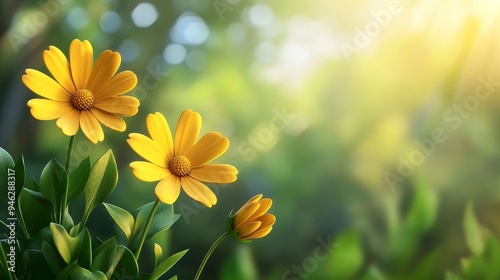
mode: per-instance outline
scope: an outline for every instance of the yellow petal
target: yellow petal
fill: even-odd
[[[72,110],[74,110],[70,103],[64,102],[55,101],[44,99],[30,99],[27,104],[30,108],[30,111],[34,118],[41,120],[51,120],[56,119],[67,113]]]
[[[90,111],[84,110],[82,110],[80,116],[80,125],[83,132],[91,142],[95,144],[100,141],[104,141],[104,133],[101,126],[96,118]]]
[[[156,143],[151,139],[142,134],[134,133],[129,134],[129,139],[127,139],[127,142],[136,153],[145,159],[163,168],[167,168],[167,164],[168,158],[166,158],[166,155],[162,154],[160,149]]]
[[[63,133],[68,136],[71,136],[76,134],[77,133],[80,126],[80,111],[78,110],[73,109],[59,118],[56,123],[57,126],[62,129]]]
[[[251,234],[255,231],[260,227],[261,223],[260,221],[257,221],[253,222],[245,223],[234,229],[238,230],[238,235],[239,237],[243,237]]]
[[[268,198],[265,198],[259,201],[260,208],[259,206],[259,208],[252,216],[248,218],[248,220],[252,220],[266,213],[270,208],[272,204],[272,200]]]
[[[85,40],[83,42],[75,38],[70,45],[70,64],[72,77],[75,85],[77,89],[85,89],[92,69],[93,61],[93,51],[92,46],[89,41]]]
[[[57,82],[69,92],[72,93],[77,92],[72,78],[71,73],[70,65],[65,55],[56,47],[50,45],[49,50],[44,50],[43,57],[44,61],[48,69]]]
[[[130,168],[131,167],[135,176],[139,179],[146,182],[152,182],[161,180],[167,177],[172,175],[168,169],[161,167],[149,162],[139,161],[135,161],[130,164]]]
[[[138,107],[140,104],[139,100],[134,97],[128,96],[120,96],[116,97],[112,97],[102,100],[95,102],[94,107],[96,107],[110,113],[125,116],[131,116],[135,115],[138,111]]]
[[[264,214],[253,221],[260,221],[261,223],[261,228],[269,227],[273,225],[276,221],[276,217],[274,215],[270,214]]]
[[[257,211],[260,206],[258,203],[254,202],[244,206],[234,215],[233,224],[233,228],[235,228],[248,221],[248,218],[252,216],[255,211]]]
[[[241,238],[239,239],[245,240],[256,239],[264,237],[270,233],[272,229],[272,227],[267,227],[258,230],[247,236]]]
[[[95,96],[97,101],[103,100],[113,96],[121,95],[131,90],[136,86],[137,82],[137,76],[132,72],[127,70],[121,72],[117,74],[93,92]]]
[[[180,181],[178,177],[174,176],[170,176],[163,179],[163,180],[159,182],[155,189],[155,193],[158,198],[159,199],[164,203],[169,204],[173,204],[177,199],[180,193]]]
[[[229,146],[229,140],[217,132],[210,132],[202,137],[194,146],[189,152],[186,157],[190,160],[193,168],[199,167],[215,159],[221,155],[226,151]]]
[[[104,86],[107,81],[114,75],[120,66],[121,58],[119,53],[106,50],[99,57],[91,72],[86,88],[92,92],[96,92],[98,88]]]
[[[177,156],[182,155],[186,155],[191,149],[193,147],[200,130],[202,121],[201,117],[198,113],[188,109],[182,113],[177,125],[175,134],[174,139],[174,155]]]
[[[210,208],[217,203],[217,199],[215,195],[207,186],[200,182],[190,177],[181,177],[181,185],[184,191],[193,199],[201,203]]]
[[[116,116],[116,115],[105,112],[97,108],[92,108],[91,111],[92,112],[99,122],[112,129],[116,131],[123,132],[126,128],[126,124],[124,120]]]
[[[54,80],[45,74],[39,71],[31,69],[26,69],[26,75],[22,75],[22,80],[25,85],[32,91],[37,94],[41,96],[55,101],[70,102],[71,98],[70,93]]]
[[[191,170],[190,176],[198,180],[203,182],[214,183],[229,183],[234,182],[237,178],[236,174],[238,174],[237,170],[234,166],[226,164],[208,164]]]
[[[157,143],[162,152],[169,159],[173,158],[173,142],[171,133],[167,122],[165,118],[162,114],[158,112],[154,114],[149,114],[147,117],[147,127],[150,134],[154,142]]]

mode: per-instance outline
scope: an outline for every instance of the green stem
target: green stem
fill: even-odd
[[[226,232],[218,238],[210,248],[204,258],[198,270],[194,279],[194,280],[198,280],[204,267],[206,264],[209,258],[218,245],[228,236],[228,233]]]
[[[160,203],[160,201],[161,200],[157,199],[151,211],[147,220],[143,231],[141,237],[138,247],[135,253],[135,257],[137,261],[139,257],[139,256],[146,238],[149,228],[153,219],[155,213]]]
[[[59,222],[62,226],[63,222],[64,216],[67,211],[67,203],[69,187],[69,181],[70,169],[69,171],[71,159],[73,147],[74,145],[75,135],[74,135],[70,137],[70,140],[67,153],[66,160],[65,171],[66,169],[66,188],[61,207],[59,215]]]

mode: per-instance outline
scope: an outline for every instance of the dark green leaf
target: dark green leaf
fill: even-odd
[[[66,172],[62,166],[53,158],[45,167],[41,173],[40,184],[40,192],[47,198],[51,201],[56,219],[60,218],[61,212],[61,208],[62,202],[66,192],[67,184],[67,176]]]
[[[44,241],[43,240],[42,247],[42,251],[44,258],[54,274],[57,275],[64,268],[65,264],[61,257],[59,256],[52,246],[48,243]]]
[[[8,186],[8,182],[10,175],[8,174],[15,175],[13,172],[15,165],[14,161],[8,152],[4,150],[4,149],[0,147],[0,186],[2,186],[0,189],[0,199],[5,202],[7,203],[7,195],[8,189],[3,186]],[[10,173],[9,170],[10,169],[12,170]]]
[[[138,277],[139,271],[138,265],[134,255],[127,247],[118,244],[117,249],[117,255],[115,259],[115,262],[110,270],[106,274],[109,279],[135,279]]]
[[[65,269],[58,274],[56,279],[59,280],[107,280],[105,274],[99,271],[95,272],[92,272],[80,266],[74,262],[68,265]]]
[[[115,259],[117,251],[117,242],[114,236],[103,243],[95,250],[94,255],[90,269],[90,271],[108,271],[111,267]]]
[[[24,188],[21,192],[18,200],[19,224],[21,230],[24,234],[24,238],[28,238],[38,233],[42,229],[49,226],[50,222],[54,219],[51,216],[53,212],[48,210],[47,207],[51,207],[51,205],[44,205],[31,194],[29,188]],[[34,188],[38,187],[35,181],[33,179],[28,183],[28,187]]]
[[[16,188],[15,191],[16,195],[16,199],[18,198],[21,191],[22,190],[25,183],[26,172],[25,169],[24,157],[22,155],[21,158],[16,162],[15,167]]]
[[[152,237],[158,232],[166,230],[176,222],[180,216],[179,214],[173,214],[173,205],[169,204],[160,203],[156,211],[145,239],[148,240]],[[134,211],[135,222],[131,239],[133,245],[132,248],[136,247],[138,242],[138,238],[141,234],[144,228],[152,208],[153,208],[154,202],[151,202],[141,207]]]
[[[182,251],[175,254],[169,257],[158,265],[153,271],[150,276],[149,280],[155,280],[159,278],[165,273],[174,265],[187,253],[188,249],[183,251]]]
[[[10,249],[10,245],[5,241],[1,241],[0,244],[0,268],[1,266],[0,275],[0,279],[5,279],[12,280],[12,274],[8,269],[11,265],[8,264],[7,255],[9,253]]]
[[[80,164],[70,175],[70,179],[68,193],[68,197],[67,201],[68,203],[72,201],[78,197],[83,191],[87,182],[90,172],[90,157],[86,157]]]
[[[93,166],[90,172],[89,177],[84,189],[85,199],[85,208],[83,218],[81,223],[84,226],[91,212],[113,192],[116,186],[118,178],[118,174],[115,159],[111,150],[108,150]]]

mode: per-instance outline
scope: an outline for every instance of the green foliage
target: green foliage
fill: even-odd
[[[475,255],[478,255],[482,254],[485,245],[482,237],[480,225],[474,213],[473,205],[470,201],[467,205],[464,216],[463,226],[464,230],[466,243],[471,252]]]
[[[359,272],[363,265],[364,261],[364,253],[360,233],[353,231],[348,231],[336,237],[335,243],[340,245],[335,247],[331,259],[332,264],[328,274],[334,279],[352,279]]]

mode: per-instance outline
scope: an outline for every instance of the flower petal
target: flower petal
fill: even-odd
[[[135,176],[139,179],[146,182],[153,182],[161,180],[167,177],[172,175],[168,169],[161,167],[149,162],[139,161],[135,161],[129,164]],[[180,187],[180,181],[179,184]]]
[[[86,88],[92,92],[96,92],[100,87],[104,86],[107,81],[112,78],[118,69],[120,65],[121,61],[121,57],[119,53],[106,50],[101,54],[97,60],[95,65],[91,72],[87,83]]]
[[[110,113],[125,116],[131,116],[135,115],[138,111],[138,107],[140,104],[139,100],[134,97],[128,96],[119,96],[115,97],[112,97],[102,100],[95,102],[94,107],[96,107]]]
[[[60,117],[57,121],[56,124],[59,128],[61,128],[64,134],[68,136],[72,136],[76,134],[77,133],[80,126],[80,117],[81,111],[73,109]]]
[[[254,221],[256,222],[251,222],[243,224],[235,229],[236,230],[238,231],[238,235],[239,237],[243,237],[251,234],[255,231],[260,228],[261,222],[259,221]]]
[[[70,64],[72,77],[75,85],[76,89],[85,89],[92,69],[93,61],[93,51],[92,46],[89,41],[85,40],[83,42],[75,38],[70,45]]]
[[[108,113],[97,108],[92,108],[91,111],[97,119],[99,122],[112,129],[116,131],[123,132],[126,128],[126,124],[124,120],[119,117],[113,114]]]
[[[200,130],[202,121],[200,114],[188,109],[183,112],[178,122],[174,138],[174,155],[177,156],[182,155],[186,155],[193,147]]]
[[[46,99],[30,99],[27,104],[30,108],[30,111],[34,118],[41,120],[51,120],[56,119],[69,112],[74,110],[70,103],[64,102],[54,101]]]
[[[167,159],[165,155],[161,153],[161,150],[155,142],[151,139],[144,135],[137,133],[129,133],[129,139],[127,139],[127,142],[136,153],[145,159],[161,167],[167,168]]]
[[[248,220],[253,220],[265,214],[270,208],[272,204],[272,200],[268,198],[264,198],[258,202],[260,205],[259,209],[250,217],[249,216]]]
[[[121,95],[131,90],[136,86],[137,82],[137,76],[132,72],[127,70],[121,72],[117,74],[109,80],[103,85],[96,89],[93,93],[95,96],[97,101],[103,100],[113,96]]]
[[[175,176],[168,176],[158,183],[155,189],[155,193],[158,198],[159,199],[164,203],[169,204],[173,204],[177,199],[180,193],[180,181],[179,177]]]
[[[210,208],[217,203],[217,199],[214,193],[207,186],[200,182],[190,177],[181,177],[181,185],[184,191],[193,199],[201,203]]]
[[[272,230],[272,227],[267,227],[258,230],[247,236],[242,237],[239,239],[245,240],[256,239],[264,237],[269,234]]]
[[[215,159],[224,153],[228,149],[229,145],[229,140],[217,132],[210,132],[202,137],[194,146],[189,152],[186,156],[190,161],[193,168],[199,167]]]
[[[276,217],[272,214],[264,214],[253,221],[260,221],[261,223],[261,228],[272,226],[276,221]]]
[[[227,164],[208,164],[191,170],[190,176],[198,180],[203,182],[214,183],[229,183],[234,182],[237,178],[236,174],[238,174],[237,170],[234,166]]]
[[[172,137],[169,126],[164,116],[160,113],[156,112],[155,114],[149,114],[147,117],[147,128],[154,142],[157,143],[163,154],[165,154],[168,159],[173,159],[173,142]]]
[[[69,92],[72,93],[77,92],[72,78],[71,73],[70,65],[66,57],[61,50],[53,46],[49,46],[49,50],[45,50],[43,53],[43,57],[45,64],[47,68],[58,83]]]
[[[233,224],[233,228],[236,228],[247,221],[248,221],[249,216],[250,217],[257,211],[260,206],[258,202],[254,202],[248,204],[244,206],[234,215]]]
[[[82,129],[83,132],[91,142],[95,144],[100,141],[104,141],[104,133],[102,128],[95,116],[89,111],[87,110],[82,110],[80,116],[80,125]]]
[[[45,74],[39,71],[31,69],[26,69],[26,74],[22,76],[22,80],[25,85],[32,91],[37,94],[50,100],[68,102],[71,100],[71,94],[67,91],[59,84],[54,80]]]

